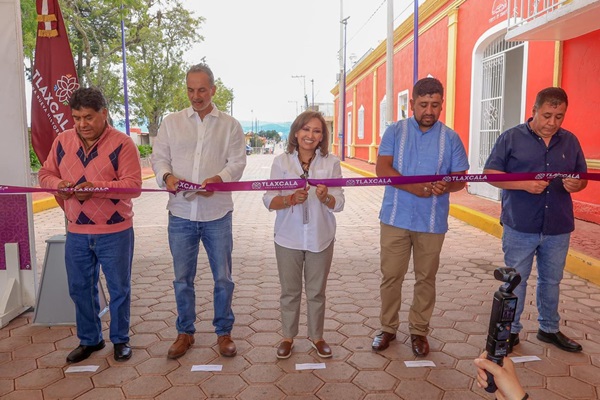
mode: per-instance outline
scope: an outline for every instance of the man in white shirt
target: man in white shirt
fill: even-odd
[[[235,319],[231,308],[234,286],[232,275],[232,219],[233,203],[231,192],[200,192],[170,194],[168,203],[169,219],[168,231],[170,248],[173,258],[175,278],[174,285],[178,316],[176,323],[178,337],[168,352],[168,359],[182,357],[194,343],[195,323],[196,318],[194,281],[196,273],[200,240],[206,251],[214,282],[214,317],[213,321],[221,356],[234,357],[237,351],[230,335]],[[174,192],[180,179],[200,184],[240,181],[246,162],[244,133],[239,122],[232,117],[218,110],[211,100],[216,91],[213,73],[207,65],[199,64],[191,67],[186,76],[187,92],[191,107],[169,115],[163,120],[153,146],[152,165],[160,186]]]

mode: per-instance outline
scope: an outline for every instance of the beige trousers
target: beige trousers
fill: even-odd
[[[395,334],[399,326],[399,312],[402,301],[402,287],[404,278],[407,271],[412,251],[415,276],[414,295],[409,314],[409,333],[426,336],[429,331],[429,322],[434,309],[436,294],[436,276],[439,266],[440,254],[445,236],[445,234],[415,232],[395,227],[381,223],[381,234],[380,238],[381,252],[381,265],[382,279],[380,290],[382,305],[380,317],[382,331]]]
[[[280,303],[283,337],[292,338],[298,335],[303,276],[304,272],[305,289],[307,302],[307,320],[308,336],[313,340],[323,339],[323,333],[326,297],[325,293],[327,280],[333,258],[334,240],[325,250],[315,253],[308,251],[289,249],[275,244],[275,250],[281,287]]]

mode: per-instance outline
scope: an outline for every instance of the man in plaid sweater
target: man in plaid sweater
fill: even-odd
[[[65,260],[70,296],[75,304],[77,331],[80,345],[67,356],[67,362],[76,363],[89,357],[93,352],[104,348],[98,292],[99,269],[101,264],[105,276],[110,299],[110,339],[114,346],[114,358],[118,361],[128,360],[132,354],[129,342],[131,284],[131,272],[134,244],[132,198],[139,196],[142,182],[138,150],[131,138],[109,125],[106,102],[101,92],[95,88],[79,88],[69,100],[75,127],[62,133],[55,139],[50,153],[39,173],[40,186],[58,191],[56,198],[64,211],[67,221],[67,232],[65,250]]]

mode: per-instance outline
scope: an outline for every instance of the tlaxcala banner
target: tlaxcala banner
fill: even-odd
[[[36,0],[38,26],[34,66],[32,72],[32,93],[31,124],[32,146],[41,163],[45,161],[51,148],[52,143],[58,134],[65,130],[73,127],[73,122],[68,104],[72,93],[79,87],[76,71],[67,33],[59,6],[58,0]]]

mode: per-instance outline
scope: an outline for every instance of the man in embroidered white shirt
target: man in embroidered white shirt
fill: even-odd
[[[233,202],[231,192],[201,192],[170,194],[167,208],[169,212],[168,232],[175,273],[174,285],[178,316],[176,323],[178,337],[168,352],[168,358],[182,357],[194,343],[196,313],[194,284],[200,241],[205,248],[214,281],[214,317],[213,322],[221,355],[231,357],[237,353],[235,344],[230,337],[234,321],[232,302],[234,284],[232,277],[232,250],[233,246],[232,225]],[[169,115],[163,120],[153,146],[152,165],[160,186],[174,192],[180,179],[202,184],[237,181],[241,179],[246,163],[245,142],[243,130],[239,122],[232,117],[218,110],[212,101],[216,91],[213,73],[206,64],[199,64],[191,67],[186,76],[187,92],[191,107]]]

